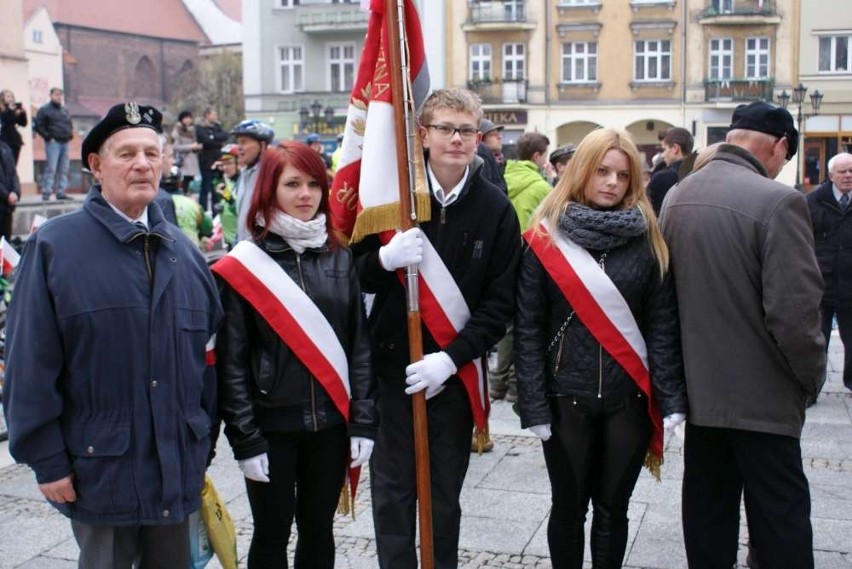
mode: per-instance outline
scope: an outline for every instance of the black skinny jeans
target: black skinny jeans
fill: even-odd
[[[287,549],[294,515],[298,532],[293,566],[298,569],[330,569],[334,567],[335,549],[333,533],[333,518],[338,502],[348,461],[349,446],[346,425],[340,425],[317,432],[287,433],[267,433],[270,483],[263,483],[246,479],[247,493],[253,516],[254,530],[248,557],[248,569],[284,569],[288,568]]]
[[[552,489],[552,509],[548,525],[548,542],[554,569],[581,569],[583,565],[584,543],[584,524],[590,498],[593,505],[593,517],[591,531],[591,551],[594,569],[621,568],[627,544],[628,524],[627,511],[630,498],[643,464],[652,431],[652,427],[644,394],[611,398],[581,397],[557,397],[552,400],[553,419],[551,439],[543,443],[545,459]]]

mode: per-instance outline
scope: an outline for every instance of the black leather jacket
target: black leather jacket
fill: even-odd
[[[225,433],[239,461],[268,451],[265,432],[318,431],[344,422],[343,418],[319,382],[272,329],[263,316],[221,278],[217,276],[225,315],[224,324],[217,336],[216,350],[219,385],[219,412],[225,423]],[[350,251],[343,248],[310,249],[299,255],[280,238],[271,234],[259,244],[306,292],[331,324],[349,358],[349,378],[351,391],[349,435],[374,438],[378,423],[375,405],[376,386],[371,366],[369,340],[361,294]]]
[[[565,329],[564,337],[558,340],[550,352],[545,353],[573,309],[532,250],[526,249],[521,264],[518,286],[515,331],[515,370],[518,382],[520,412],[522,427],[551,423],[552,417],[547,398],[557,396],[575,396],[614,397],[636,395],[639,390],[627,373],[601,346],[575,314]],[[661,282],[658,265],[647,238],[643,235],[607,252],[604,264],[606,273],[618,288],[626,300],[646,342],[654,395],[663,417],[677,412],[686,413],[687,405],[676,298],[669,275]],[[593,257],[599,261],[604,251],[590,251]]]

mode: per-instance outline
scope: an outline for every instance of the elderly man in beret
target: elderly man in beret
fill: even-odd
[[[115,106],[88,134],[82,145],[82,158],[96,180],[81,209],[48,221],[28,241],[20,264],[15,297],[9,309],[7,333],[7,373],[3,396],[10,434],[10,450],[15,459],[32,467],[40,490],[49,503],[68,516],[80,550],[79,568],[187,568],[189,560],[187,516],[200,508],[200,494],[215,425],[216,383],[210,359],[211,341],[222,313],[213,279],[200,252],[178,228],[166,222],[155,200],[161,172],[161,115],[155,108],[128,103]]]
[[[814,567],[809,488],[802,466],[800,442],[807,400],[815,396],[823,378],[825,358],[819,306],[823,284],[817,264],[807,204],[803,194],[773,180],[797,151],[798,135],[789,112],[762,101],[736,107],[726,143],[715,148],[716,153],[665,196],[660,222],[669,247],[679,306],[689,408],[684,447],[683,524],[687,558],[691,569],[733,567],[737,560],[740,501],[744,494],[750,539],[759,567]]]

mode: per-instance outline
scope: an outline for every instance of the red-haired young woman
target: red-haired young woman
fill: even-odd
[[[374,402],[375,387],[361,295],[350,251],[338,245],[328,227],[328,184],[324,165],[319,155],[301,142],[285,141],[265,152],[247,217],[252,240],[242,241],[215,266],[226,317],[215,346],[219,379],[219,409],[230,444],[244,474],[254,522],[254,531],[248,558],[248,569],[288,566],[286,550],[294,517],[298,528],[295,567],[331,568],[334,564],[333,517],[348,465],[359,466],[370,459],[377,423]]]

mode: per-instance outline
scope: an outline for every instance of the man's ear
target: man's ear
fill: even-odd
[[[422,125],[418,125],[418,131],[423,148],[429,148],[428,139],[428,129]]]
[[[90,153],[88,157],[88,167],[90,171],[97,181],[99,179],[101,160],[100,155],[97,153]]]

